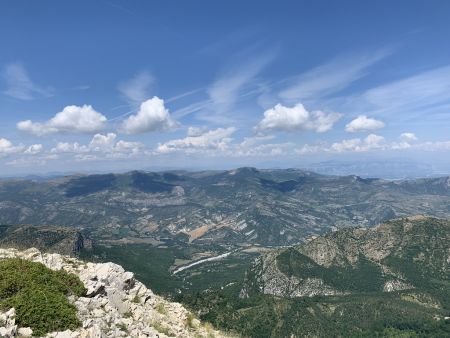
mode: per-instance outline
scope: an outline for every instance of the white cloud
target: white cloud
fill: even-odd
[[[80,146],[80,144],[76,142],[74,143],[62,142],[58,142],[56,146],[50,150],[53,153],[78,153],[83,152],[87,150],[85,146]]]
[[[3,138],[0,138],[0,155],[10,154],[15,153],[17,153],[23,150],[23,146],[14,146],[12,142],[7,139]]]
[[[50,88],[46,88],[36,85],[30,78],[24,66],[20,63],[11,63],[6,66],[3,71],[3,77],[7,84],[8,88],[2,92],[3,94],[17,99],[24,100],[31,100],[39,96],[48,97],[53,95],[53,90]]]
[[[206,156],[215,157],[219,156],[228,157],[261,157],[280,156],[288,154],[290,150],[296,145],[290,142],[280,143],[263,143],[276,137],[271,135],[247,137],[239,142],[234,142],[232,136],[237,129],[230,127],[228,128],[219,128],[201,133],[194,136],[188,136],[182,139],[171,140],[167,142],[159,144],[155,151],[155,154],[166,154],[180,152],[187,154],[200,154]]]
[[[74,133],[92,133],[97,132],[103,129],[107,120],[105,116],[94,110],[92,106],[88,105],[78,106],[72,105],[66,107],[52,118],[44,123],[34,122],[30,120],[21,121],[17,124],[17,128],[22,131],[30,133],[38,136],[42,136],[47,134],[63,132]]]
[[[30,146],[26,148],[27,149],[23,152],[26,154],[34,155],[42,152],[43,150],[43,145],[41,144],[34,144]]]
[[[407,142],[414,141],[418,140],[418,139],[414,133],[407,132],[400,134],[400,139],[403,141]]]
[[[369,118],[365,115],[361,115],[356,118],[357,119],[352,120],[349,124],[346,125],[346,131],[351,133],[358,132],[362,132],[371,131],[383,128],[385,127],[385,123],[379,120],[373,119],[374,118]]]
[[[195,152],[199,150],[224,150],[228,148],[228,146],[232,140],[231,135],[237,130],[233,126],[228,128],[218,128],[214,130],[207,131],[201,134],[198,134],[194,136],[188,136],[182,139],[171,140],[167,142],[158,144],[156,151],[158,153],[169,153],[177,151],[191,152]]]
[[[187,136],[199,136],[206,132],[207,130],[208,129],[204,126],[202,127],[195,127],[189,126],[187,132]]]
[[[416,149],[426,151],[435,151],[450,150],[450,141],[437,141],[433,142],[427,141],[413,146],[415,150]]]
[[[333,143],[329,149],[330,151],[339,152],[364,152],[372,150],[381,149],[384,147],[385,138],[381,136],[373,134],[369,134],[365,139],[356,138],[352,139],[343,140],[337,143]]]
[[[320,153],[320,152],[327,153],[333,152],[336,153],[357,152],[380,151],[378,150],[387,151],[420,151],[429,152],[446,151],[450,150],[450,141],[430,141],[418,143],[411,143],[407,141],[395,142],[387,142],[384,137],[375,134],[371,134],[363,139],[359,138],[347,139],[328,145],[324,143],[316,145],[312,145],[306,144],[299,148],[294,148],[294,153],[301,155]]]
[[[322,151],[324,151],[323,145],[312,145],[306,144],[299,148],[294,149],[294,152],[299,155],[313,154]]]
[[[321,97],[338,92],[364,76],[368,73],[368,68],[381,60],[392,52],[385,49],[369,54],[349,55],[341,56],[325,64],[312,69],[296,77],[287,88],[280,92],[279,96],[286,100],[294,100],[316,98]]]
[[[98,134],[94,135],[90,143],[89,144],[89,150],[94,151],[107,151],[113,148],[116,142],[117,135],[114,133],[109,133],[105,135],[101,134]]]
[[[143,71],[135,75],[135,77],[130,80],[120,83],[117,87],[119,91],[124,97],[130,101],[137,103],[145,100],[150,96],[152,87],[155,81],[153,77],[148,71]]]
[[[121,130],[127,134],[138,134],[155,131],[163,131],[173,129],[177,126],[176,120],[173,120],[168,110],[165,108],[163,100],[156,96],[142,103],[138,112],[134,115],[129,116],[121,125]]]
[[[75,143],[59,142],[50,152],[54,154],[59,154],[63,153],[70,154],[70,153],[75,154],[75,158],[78,160],[97,160],[107,158],[128,158],[140,154],[145,154],[145,147],[142,143],[136,142],[130,142],[122,140],[117,140],[117,135],[114,133],[110,133],[106,134],[95,134],[89,144],[85,145],[81,145],[75,141]]]
[[[274,107],[265,111],[264,113],[264,117],[255,128],[260,131],[267,130],[281,130],[286,131],[309,130],[313,130],[317,132],[325,132],[331,129],[336,122],[342,117],[342,114],[336,113],[326,113],[319,111],[310,112],[305,109],[303,105],[300,103],[292,107],[288,107],[278,104]]]
[[[230,145],[229,149],[228,149],[226,154],[231,157],[255,157],[280,156],[289,154],[291,150],[295,147],[295,144],[291,142],[277,143],[260,143],[264,141],[274,138],[273,136],[268,136],[266,137],[257,137],[245,138],[241,143],[237,144]]]

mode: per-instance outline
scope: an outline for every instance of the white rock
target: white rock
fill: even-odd
[[[33,332],[33,330],[31,328],[27,327],[21,327],[23,328],[19,328],[17,332],[19,337],[31,337]]]
[[[23,252],[13,249],[0,249],[0,258],[18,257],[42,263],[54,270],[64,269],[68,272],[77,274],[87,289],[86,297],[70,297],[69,299],[77,308],[77,314],[83,326],[74,331],[52,332],[45,337],[58,338],[83,338],[132,337],[153,338],[166,336],[152,327],[153,323],[157,322],[164,327],[175,333],[177,337],[188,337],[208,336],[209,332],[197,320],[195,329],[187,328],[185,322],[187,311],[181,304],[171,303],[156,295],[135,279],[133,273],[124,271],[122,267],[113,263],[86,263],[56,254],[41,254],[37,249],[30,249]],[[24,337],[28,332],[27,328],[21,328],[18,333],[15,323],[15,312],[13,308],[7,312],[0,314],[0,337],[15,337],[20,333]],[[159,303],[167,309],[167,314],[161,315],[155,310]],[[217,331],[212,331],[213,335],[218,338],[225,336]]]

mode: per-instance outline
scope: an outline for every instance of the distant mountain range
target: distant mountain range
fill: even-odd
[[[403,179],[412,179],[417,178],[442,176],[444,174],[448,174],[450,171],[437,168],[431,164],[397,160],[397,161],[388,160],[384,161],[365,160],[355,161],[334,161],[329,161],[314,163],[305,167],[305,169],[326,175],[338,175],[342,176],[349,175],[356,175],[365,178]]]
[[[240,168],[235,170],[194,172],[174,171],[153,173],[136,171],[122,174],[75,175],[39,181],[22,179],[0,180],[0,224],[55,224],[83,229],[93,240],[112,244],[119,243],[168,243],[175,242],[213,248],[229,249],[252,245],[275,246],[296,244],[313,237],[344,226],[371,226],[389,219],[417,214],[424,214],[443,218],[450,217],[450,178],[446,177],[395,181],[376,179],[366,179],[356,176],[327,176],[296,169],[260,170],[253,168]]]

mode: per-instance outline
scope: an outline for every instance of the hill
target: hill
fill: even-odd
[[[450,336],[450,221],[419,216],[388,221],[373,228],[349,228],[330,233],[299,246],[273,250],[257,258],[247,273],[242,287],[238,284],[185,297],[184,301],[202,314],[201,318],[206,319],[223,328],[234,329],[250,337],[440,337]],[[234,318],[231,322],[225,318]]]

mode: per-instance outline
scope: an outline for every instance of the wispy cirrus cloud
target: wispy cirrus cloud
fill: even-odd
[[[120,82],[117,87],[120,93],[129,101],[133,103],[139,103],[144,101],[150,97],[155,81],[154,77],[147,71],[141,71],[132,78],[126,81]]]
[[[4,81],[6,82],[6,89],[2,91],[3,94],[16,99],[23,100],[30,100],[34,99],[38,97],[49,97],[54,95],[54,90],[50,87],[45,87],[38,85],[32,81],[28,73],[23,64],[17,62],[15,63],[11,63],[5,66],[2,73]]]
[[[450,65],[445,66],[433,69],[408,77],[378,86],[366,91],[354,101],[368,110],[374,113],[381,114],[388,114],[392,112],[401,112],[405,111],[414,112],[428,110],[434,106],[438,106],[450,102]]]
[[[239,55],[234,59],[238,59],[225,67],[218,77],[207,90],[212,106],[216,111],[225,112],[232,107],[237,100],[242,89],[250,85],[266,66],[275,58],[276,54],[274,50],[257,53],[252,50],[245,51],[244,56]]]
[[[305,72],[297,76],[284,80],[285,84],[283,89],[279,92],[279,97],[287,101],[296,100],[315,99],[339,92],[368,74],[369,68],[392,53],[392,49],[385,48],[378,51],[370,53],[348,54],[337,57],[329,62],[316,67]]]

